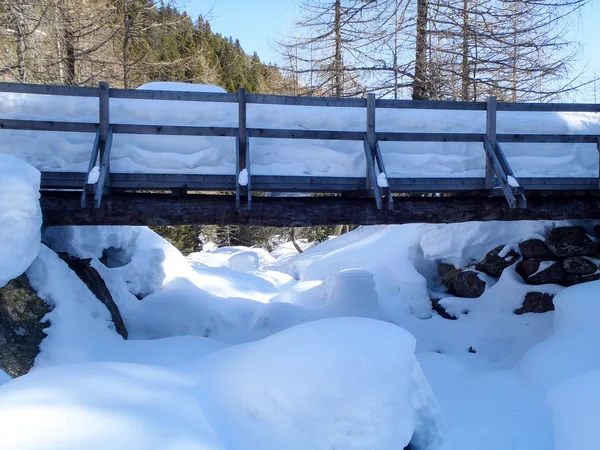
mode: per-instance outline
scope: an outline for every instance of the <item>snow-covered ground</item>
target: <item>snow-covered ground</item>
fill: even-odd
[[[133,135],[114,135],[111,170],[117,172],[235,174],[235,143],[233,138]],[[251,172],[260,175],[364,176],[365,169],[363,142],[266,139],[251,139]],[[389,177],[484,177],[485,160],[482,144],[477,143],[400,143],[382,142],[381,147]],[[94,136],[90,134],[37,132],[0,130],[0,152],[17,157],[44,171],[87,171]],[[110,105],[112,123],[237,127],[237,104],[206,103],[111,99]],[[598,177],[598,153],[594,144],[503,144],[503,148],[517,177],[547,177],[551,176]],[[306,107],[248,104],[248,127],[264,128],[364,131],[366,112],[362,108]],[[383,132],[442,132],[485,133],[485,111],[403,110],[377,109],[377,130]],[[98,99],[0,93],[0,116],[4,118],[91,122],[98,121]],[[600,113],[542,113],[498,112],[498,133],[529,133],[600,134]],[[140,88],[148,89],[224,92],[221,88],[175,83],[151,83]]]
[[[499,244],[514,244],[525,237],[542,235],[554,224],[540,222],[365,227],[297,253],[287,245],[271,254],[261,249],[225,248],[183,256],[147,228],[53,228],[44,239],[55,250],[93,259],[92,265],[101,273],[120,308],[131,337],[125,342],[114,330],[107,310],[54,252],[44,245],[26,274],[41,296],[56,307],[47,318],[52,324],[31,373],[0,387],[0,426],[2,449],[154,449],[398,449],[411,442],[414,449],[499,450],[558,450],[599,448],[600,439],[595,428],[586,426],[600,420],[592,393],[599,389],[600,352],[596,349],[599,281],[570,288],[544,287],[557,294],[555,313],[514,315],[529,287],[510,268],[478,299],[445,299],[463,313],[456,321],[445,320],[431,310],[429,295],[438,260],[467,264]],[[105,248],[112,248],[105,266],[97,259]]]

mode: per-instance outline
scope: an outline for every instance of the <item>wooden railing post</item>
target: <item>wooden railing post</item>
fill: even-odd
[[[238,133],[236,139],[236,206],[239,210],[241,207],[241,199],[242,195],[249,195],[248,186],[250,179],[247,149],[248,140],[247,125],[246,91],[245,88],[238,88]],[[246,170],[248,181],[243,187],[240,183],[240,173],[244,171]]]
[[[486,137],[493,146],[497,140],[496,134],[497,126],[497,100],[495,96],[489,96],[487,100],[486,119]],[[485,188],[489,190],[493,188],[495,184],[495,179],[493,167],[493,163],[488,156],[486,157],[485,176]]]
[[[376,104],[375,94],[371,93],[367,95],[367,107],[366,128],[366,132],[367,142],[369,147],[371,151],[371,155],[375,154],[374,153],[376,138],[375,120],[376,118]],[[367,163],[366,178],[366,186],[367,192],[371,191],[373,184],[377,182],[377,180],[370,179],[372,175]]]

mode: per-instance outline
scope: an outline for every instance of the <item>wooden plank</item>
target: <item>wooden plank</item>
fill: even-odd
[[[112,145],[112,140],[113,134],[111,128],[109,128],[105,144],[101,144],[100,153],[100,171],[98,180],[95,187],[94,204],[95,208],[100,208],[104,194],[107,189],[106,188],[110,186],[110,157]]]
[[[516,209],[519,205],[515,195],[513,192],[511,187],[508,182],[507,175],[499,161],[496,153],[491,142],[485,137],[483,145],[484,149],[489,160],[494,174],[510,207]],[[488,188],[487,181],[486,179],[486,188]]]
[[[240,88],[237,93],[238,105],[238,125],[236,141],[236,206],[239,210],[242,206],[242,197],[248,198],[248,186],[242,186],[239,181],[241,172],[247,167],[247,146],[248,142],[247,117],[246,96],[246,92],[245,88]]]
[[[236,94],[228,93],[195,92],[181,91],[160,91],[148,90],[126,89],[112,89],[110,97],[117,99],[151,100],[166,101],[208,102],[229,103],[237,103],[238,99]]]
[[[238,128],[228,127],[212,127],[190,126],[151,125],[112,124],[113,133],[120,134],[160,135],[195,136],[230,137],[235,137],[238,132]]]
[[[57,85],[29,84],[25,83],[16,83],[0,82],[0,92],[24,94],[47,95],[85,97],[98,97],[98,88],[84,87],[80,87]]]
[[[598,137],[597,140],[597,148],[599,160],[598,169],[598,189],[600,189],[600,137]]]
[[[367,183],[366,188],[368,193],[372,190],[376,205],[378,209],[382,209],[383,204],[382,201],[381,189],[377,182],[377,174],[374,160],[372,151],[366,135],[364,138],[364,147],[366,159],[367,175]]]
[[[408,109],[431,110],[453,110],[464,111],[466,110],[485,111],[486,107],[486,102],[470,102],[448,101],[413,100],[402,100],[378,99],[375,107],[385,109]]]
[[[22,120],[20,119],[0,119],[0,129],[36,131],[70,132],[96,132],[98,128],[98,124],[94,123],[63,122],[53,121]]]
[[[393,195],[392,190],[389,184],[388,175],[385,166],[382,154],[380,147],[379,142],[375,141],[375,151],[376,161],[379,166],[380,170],[385,176],[386,180],[388,180],[388,187],[382,188],[383,194],[387,197],[387,201],[388,209],[393,209]]]
[[[486,117],[486,135],[488,140],[494,145],[496,142],[496,123],[497,117],[496,112],[497,104],[497,100],[495,96],[489,96],[487,100]],[[486,156],[485,177],[486,181],[485,185],[486,189],[492,189],[495,184],[495,175],[493,167],[493,163],[489,156]]]
[[[109,84],[105,82],[101,82],[99,85],[99,131],[100,153],[100,158],[102,161],[104,143],[106,143],[108,136],[108,132],[110,124],[109,100]]]
[[[481,191],[485,190],[485,179],[472,177],[466,178],[407,178],[389,177],[388,182],[393,192],[397,193],[408,192],[406,193],[415,192],[429,193],[436,192],[451,192],[474,191]]]
[[[349,140],[362,141],[364,137],[364,132],[355,132],[331,130],[300,130],[280,129],[248,128],[249,136],[252,138],[268,138],[291,139],[303,139],[326,140]]]
[[[454,223],[467,221],[597,219],[600,215],[600,196],[589,196],[531,197],[527,209],[510,209],[502,197],[484,198],[464,197],[396,198],[393,210],[378,210],[372,199],[356,199],[337,197],[255,197],[252,210],[237,210],[232,196],[202,195],[189,195],[178,198],[167,194],[114,194],[104,199],[100,209],[80,209],[78,192],[43,191],[41,195],[41,204],[45,226],[68,225],[170,225],[193,224],[232,224],[270,226],[303,226],[348,224],[367,225],[401,223]]]
[[[482,142],[485,135],[482,133],[432,133],[410,132],[377,132],[376,134],[378,142]]]
[[[365,151],[369,153],[366,166],[366,184],[365,188],[368,190],[372,189],[377,182],[377,172],[375,162],[373,158],[376,140],[375,131],[376,133],[376,122],[375,94],[368,94],[367,98],[366,119],[366,144]],[[375,176],[373,179],[373,172]],[[373,166],[371,168],[369,164]]]
[[[88,182],[88,177],[90,173],[95,166],[97,162],[100,145],[100,134],[99,130],[96,134],[89,161],[84,184],[83,185],[81,201],[81,207],[86,209],[87,203],[88,191],[91,186]]]
[[[568,103],[516,103],[498,102],[498,111],[507,112],[587,112],[600,112],[600,104]]]
[[[298,106],[332,107],[347,107],[362,108],[366,107],[366,100],[358,98],[345,98],[323,97],[300,97],[257,94],[249,94],[247,97],[247,103],[273,105]]]
[[[592,144],[596,144],[597,140],[597,135],[558,134],[497,134],[497,141],[501,143],[569,143]]]

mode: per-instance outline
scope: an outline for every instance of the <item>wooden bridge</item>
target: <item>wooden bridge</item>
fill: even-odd
[[[417,101],[377,99],[371,93],[366,99],[299,97],[248,94],[241,88],[236,94],[218,93],[109,89],[108,83],[100,83],[99,88],[0,83],[0,92],[99,98],[99,119],[93,123],[6,119],[0,117],[0,129],[58,132],[82,132],[95,134],[87,172],[42,172],[41,199],[45,225],[244,224],[278,226],[303,226],[323,224],[369,224],[423,222],[458,222],[476,220],[600,219],[599,178],[516,178],[501,148],[502,143],[583,143],[595,145],[600,153],[600,136],[567,134],[500,134],[496,132],[497,111],[554,112],[600,112],[600,104],[532,104],[499,103],[493,96],[484,102]],[[111,149],[113,134],[233,137],[236,141],[236,173],[228,175],[121,173],[111,171]],[[367,170],[364,177],[264,176],[250,174],[252,158],[251,145],[253,138],[359,141],[363,143]],[[485,178],[410,178],[388,177],[379,142],[479,142],[486,157]],[[238,127],[139,125],[110,122],[109,99],[161,100],[166,101],[236,103],[238,107]],[[366,128],[364,132],[253,128],[246,126],[247,104],[255,104],[365,108]],[[381,132],[376,130],[376,110],[382,108],[486,111],[486,133],[467,133]],[[261,193],[284,193],[297,192],[327,195],[301,197],[267,196]],[[100,172],[96,183],[88,183],[88,174],[97,165]],[[382,187],[376,180],[385,174],[388,186]],[[240,178],[240,174],[247,175],[247,183]]]

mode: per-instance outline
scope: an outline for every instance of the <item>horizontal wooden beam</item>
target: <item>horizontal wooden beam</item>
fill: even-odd
[[[200,195],[189,195],[181,197],[157,194],[116,194],[106,197],[99,209],[82,209],[78,192],[42,192],[41,202],[45,226],[74,225],[138,225],[231,224],[267,226],[303,226],[349,224],[365,225],[415,223],[451,223],[473,221],[492,221],[586,219],[600,219],[600,197],[592,196],[530,197],[527,209],[510,209],[504,198],[444,197],[413,198],[396,196],[393,210],[378,210],[372,199],[333,197],[254,197],[251,211],[236,210],[234,196]]]
[[[135,190],[167,190],[179,188],[189,190],[212,191],[231,191],[235,189],[235,175],[126,173],[111,173],[111,184],[113,188]],[[255,191],[272,192],[342,192],[363,190],[365,185],[365,177],[288,176],[268,175],[252,175],[252,184]],[[453,178],[447,177],[411,178],[389,177],[388,182],[393,191],[398,193],[425,192],[443,192],[484,191],[486,180],[482,177]],[[571,190],[598,190],[598,178],[538,177],[517,178],[519,183],[525,190],[548,191]],[[84,172],[42,172],[41,185],[43,189],[80,189],[88,176]]]
[[[411,100],[378,99],[376,102],[376,107],[384,109],[402,109],[453,110],[469,110],[486,111],[486,102],[470,102],[448,101]]]
[[[497,105],[497,111],[524,112],[600,112],[600,104],[570,103],[515,103],[499,102]]]
[[[23,94],[49,95],[64,96],[87,97],[99,97],[99,89],[90,87],[80,87],[57,85],[29,84],[25,83],[16,83],[0,82],[0,92],[16,93]]]
[[[325,97],[300,97],[275,95],[253,94],[249,94],[247,97],[247,103],[252,104],[282,105],[289,106],[308,106],[331,107],[346,107],[365,108],[367,104],[366,98],[347,98]]]
[[[228,93],[206,92],[172,91],[144,90],[129,89],[111,89],[110,94],[110,98],[121,99],[148,100],[184,101],[201,102],[236,103],[237,103],[237,95]]]

